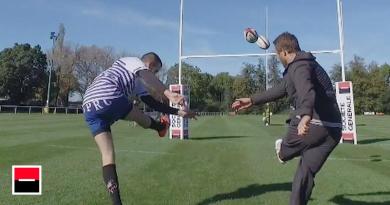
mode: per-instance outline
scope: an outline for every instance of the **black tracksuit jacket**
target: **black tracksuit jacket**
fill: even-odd
[[[295,126],[299,123],[300,119],[303,115],[308,115],[312,117],[311,123],[314,124],[330,127],[341,127],[341,115],[338,107],[334,90],[330,79],[325,70],[317,62],[311,53],[300,51],[296,56],[292,62],[288,64],[284,71],[282,82],[276,86],[262,93],[255,94],[251,98],[253,104],[263,104],[283,97],[288,96],[292,109],[289,119],[287,121],[291,125]]]

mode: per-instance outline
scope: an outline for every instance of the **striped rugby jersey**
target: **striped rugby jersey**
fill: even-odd
[[[83,105],[84,105],[93,101],[115,99],[124,96],[128,98],[134,94],[136,87],[136,77],[136,73],[139,71],[148,69],[145,65],[139,58],[135,57],[126,57],[118,60],[109,68],[97,76],[92,83],[87,89],[84,95]]]

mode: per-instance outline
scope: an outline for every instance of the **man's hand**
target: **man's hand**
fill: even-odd
[[[253,104],[251,98],[238,98],[240,99],[236,99],[234,103],[231,105],[232,109],[234,109],[236,112],[241,110],[246,109],[252,106]]]
[[[298,135],[303,136],[307,134],[309,129],[309,125],[311,118],[309,115],[304,115],[301,119],[298,125]]]
[[[188,118],[197,120],[196,115],[197,117],[197,113],[189,110],[179,110],[178,113],[178,115],[184,118]]]
[[[184,105],[185,103],[185,101],[184,96],[177,93],[172,92],[168,90],[165,90],[164,93],[165,96],[172,102],[179,105]]]

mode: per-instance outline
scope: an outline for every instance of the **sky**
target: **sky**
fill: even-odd
[[[178,62],[179,51],[179,0],[65,0],[0,0],[0,50],[11,47],[16,43],[28,43],[32,45],[40,45],[45,52],[51,48],[52,44],[49,35],[51,31],[57,31],[60,23],[64,23],[66,31],[65,41],[75,45],[86,45],[109,46],[120,52],[124,51],[131,54],[140,55],[153,50],[158,53],[168,68]],[[258,47],[245,41],[243,35],[243,30],[248,27],[255,28],[259,34],[265,35],[265,8],[268,7],[269,17],[269,40],[271,41],[284,31],[288,31],[296,35],[299,40],[303,50],[331,50],[339,48],[339,43],[336,0],[211,0],[184,0],[184,18],[183,55],[208,54],[223,54],[264,53]],[[364,57],[367,63],[374,61],[380,64],[390,61],[390,29],[388,21],[390,17],[390,0],[343,0],[345,43],[345,62],[350,61],[355,54]],[[185,61],[201,68],[203,72],[214,74],[221,72],[228,72],[233,75],[238,74],[243,62],[256,63],[256,58],[244,57],[246,58],[199,59],[193,59]],[[340,62],[340,55],[330,54],[319,54],[316,59],[328,70],[335,64]],[[270,52],[274,49],[271,45]]]

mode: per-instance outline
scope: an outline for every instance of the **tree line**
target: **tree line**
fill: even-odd
[[[355,55],[351,61],[346,65],[345,77],[347,81],[352,81],[353,85],[353,88],[355,111],[357,114],[361,114],[364,112],[377,112],[390,113],[390,65],[386,63],[382,65],[377,64],[376,62],[372,62],[366,65],[364,58]],[[337,82],[342,80],[341,69],[341,64],[337,64],[332,67],[330,72],[330,76],[333,82]]]
[[[124,56],[136,56],[125,52],[118,53],[112,48],[106,47],[75,45],[64,43],[65,31],[64,25],[60,25],[59,31],[52,50],[44,52],[39,45],[20,44],[16,43],[12,48],[5,48],[0,53],[0,103],[23,105],[44,105],[46,100],[50,67],[52,68],[50,100],[50,106],[68,106],[70,95],[78,93],[82,96],[95,77],[104,70],[110,67],[115,60]],[[268,70],[266,79],[266,70],[263,58],[259,58],[257,64],[243,63],[238,74],[233,76],[227,72],[222,72],[212,75],[195,66],[188,63],[182,63],[182,83],[190,86],[191,90],[190,99],[191,108],[197,111],[222,112],[230,111],[230,104],[234,99],[251,95],[257,92],[261,92],[278,84],[282,78],[282,67],[275,56],[268,58]],[[346,79],[353,82],[355,105],[355,111],[359,114],[369,111],[390,113],[390,68],[388,64],[379,65],[373,61],[367,65],[362,57],[356,56],[346,65]],[[168,68],[164,65],[158,76],[166,85],[178,83],[178,63]],[[286,98],[270,104],[272,112],[279,112],[290,108]],[[336,64],[331,68],[329,73],[333,82],[341,81],[341,66]],[[262,113],[264,107],[260,106],[246,111],[252,113]]]
[[[43,105],[47,97],[49,77],[51,72],[50,93],[49,105],[53,106],[67,106],[71,94],[79,93],[83,94],[89,85],[98,74],[110,66],[119,57],[129,55],[125,53],[117,53],[110,47],[106,47],[75,45],[68,43],[64,43],[65,29],[61,23],[57,36],[53,42],[53,48],[46,52],[42,51],[40,45],[32,46],[29,43],[21,44],[16,43],[12,48],[6,48],[0,52],[0,99],[6,103],[11,104],[24,105]]]

